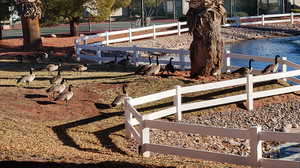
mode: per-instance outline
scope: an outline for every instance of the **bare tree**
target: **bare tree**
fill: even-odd
[[[191,77],[203,76],[218,75],[221,73],[221,69],[223,61],[224,49],[224,42],[221,33],[221,26],[224,22],[226,17],[226,11],[222,4],[224,4],[223,0],[191,0],[189,4],[189,9],[187,14],[189,31],[193,36],[193,40],[190,46],[191,72]]]

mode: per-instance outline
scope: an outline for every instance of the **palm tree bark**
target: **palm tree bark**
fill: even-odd
[[[22,24],[23,38],[23,44],[24,48],[32,50],[38,50],[42,48],[42,43],[40,33],[39,19],[38,17],[32,18],[28,18],[22,17],[21,20]]]
[[[221,68],[223,63],[224,47],[224,42],[221,33],[221,24],[223,24],[225,19],[225,14],[226,12],[223,6],[223,1],[219,0],[191,0],[189,10],[187,14],[189,31],[193,36],[193,40],[190,46],[191,72],[191,77],[203,76],[218,75],[221,73]]]
[[[79,36],[80,32],[79,25],[79,18],[74,18],[70,21],[69,25],[70,23],[70,32],[71,36]]]

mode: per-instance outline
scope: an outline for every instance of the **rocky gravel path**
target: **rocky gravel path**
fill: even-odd
[[[288,128],[296,128],[300,123],[300,101],[296,100],[286,102],[269,105],[259,108],[258,108],[251,112],[244,110],[238,110],[223,112],[218,112],[196,116],[185,116],[182,122],[186,123],[203,125],[204,126],[208,126],[230,128],[249,128],[260,125],[264,131],[275,131],[284,132]],[[248,156],[250,153],[250,149],[249,140],[244,139],[210,136],[202,136],[198,134],[188,134],[180,132],[166,131],[153,129],[151,132],[151,143],[167,145],[201,150],[215,152],[226,153],[244,156]],[[276,155],[276,151],[273,151],[272,147],[279,145],[279,142],[264,142],[263,147],[264,157],[272,157],[272,155]]]

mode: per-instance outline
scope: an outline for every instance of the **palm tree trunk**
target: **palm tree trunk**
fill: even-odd
[[[22,24],[23,38],[23,46],[25,49],[36,50],[41,49],[42,47],[42,43],[40,35],[39,19],[38,17],[31,19],[33,18],[29,18],[21,17]]]
[[[71,20],[70,23],[70,32],[71,36],[79,36],[80,32],[79,27],[79,21],[78,20],[80,19],[75,18]]]
[[[223,64],[224,46],[223,39],[221,33],[221,24],[223,23],[225,16],[225,10],[219,0],[194,0],[190,2],[190,8],[187,14],[188,20],[189,31],[193,36],[193,40],[190,46],[191,72],[191,77],[204,76],[219,75]],[[191,2],[197,5],[191,5]]]

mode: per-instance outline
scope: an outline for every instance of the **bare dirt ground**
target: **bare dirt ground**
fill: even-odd
[[[109,108],[109,105],[116,95],[121,92],[121,85],[128,82],[129,88],[128,92],[131,97],[136,97],[172,88],[176,85],[191,85],[215,81],[215,78],[201,78],[194,80],[188,78],[188,72],[178,72],[172,77],[144,77],[133,75],[134,67],[90,65],[88,71],[81,74],[76,74],[70,71],[70,67],[77,63],[70,59],[65,60],[63,75],[68,81],[68,83],[74,85],[74,96],[68,105],[63,102],[56,102],[49,98],[45,91],[49,86],[50,75],[44,71],[36,71],[37,79],[29,86],[16,86],[16,79],[25,74],[30,66],[43,66],[50,62],[36,64],[26,63],[21,64],[16,61],[14,55],[31,53],[20,48],[23,42],[19,39],[0,40],[0,143],[0,167],[39,167],[43,168],[58,167],[92,167],[212,167],[242,167],[239,166],[167,155],[155,155],[149,158],[143,158],[137,154],[134,141],[125,137],[124,130],[124,119],[122,107]],[[74,45],[74,37],[60,37],[56,38],[45,38],[43,42],[47,49],[55,50],[54,58],[64,56],[69,49]],[[276,96],[255,101],[255,107],[278,102],[299,98],[298,94],[288,94],[286,95]],[[184,115],[199,115],[216,111],[240,108],[244,108],[243,102],[224,106],[196,111]],[[139,107],[140,111],[146,112],[173,104],[171,99]],[[258,90],[284,86],[281,82],[276,84],[259,86]],[[205,100],[205,93],[198,93],[189,96],[192,100],[201,97]],[[225,92],[229,94],[236,94],[243,91],[236,90]],[[223,75],[222,80],[232,78],[231,76]],[[219,94],[223,91],[214,91]],[[169,116],[169,120],[174,119]]]

